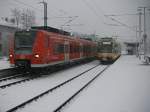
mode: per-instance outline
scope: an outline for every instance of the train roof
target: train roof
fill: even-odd
[[[99,38],[102,39],[114,39],[111,37],[102,37],[104,38]]]
[[[116,41],[116,38],[110,37],[103,37],[105,38],[100,38],[99,42],[100,41]]]
[[[58,34],[69,36],[69,37],[66,37],[66,38],[79,41],[79,40],[83,42],[85,42],[92,43],[90,42],[95,43],[95,42],[91,40],[93,39],[79,37],[70,38],[68,38],[72,36],[71,35],[70,32],[64,31],[56,28],[50,27],[46,26],[48,27],[40,26],[33,26],[35,27],[31,27],[31,29],[27,30],[20,30],[16,32],[24,32],[33,31],[42,30],[55,33]]]
[[[70,32],[69,32],[59,29],[47,26],[33,26],[35,27],[31,27],[31,29],[40,30],[45,30],[46,31],[55,33],[65,35],[70,36]]]

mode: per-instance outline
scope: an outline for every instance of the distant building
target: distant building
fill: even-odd
[[[14,27],[10,26],[0,25],[0,57],[3,56],[8,56],[8,50],[9,46],[8,45],[10,34],[13,34],[17,29]]]
[[[126,48],[126,53],[129,55],[136,55],[138,51],[137,50],[138,43],[134,42],[124,42],[124,43],[126,47],[125,50]]]

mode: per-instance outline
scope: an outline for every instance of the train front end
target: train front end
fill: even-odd
[[[104,61],[106,61],[113,60],[112,47],[112,42],[110,41],[102,41],[104,42],[100,42],[99,45],[98,52],[97,56],[99,60]]]
[[[10,52],[9,56],[10,58],[10,62],[11,66],[15,67],[26,68],[30,68],[31,66],[31,65],[33,58],[33,50],[34,42],[36,38],[36,31],[17,31],[14,36],[13,43],[14,44],[11,44]]]
[[[105,62],[111,62],[112,63],[114,61],[119,57],[120,53],[120,49],[119,44],[117,44],[113,38],[102,38],[98,44],[98,50],[97,57],[102,63]]]

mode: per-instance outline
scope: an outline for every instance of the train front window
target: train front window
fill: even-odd
[[[16,32],[15,35],[15,50],[16,54],[21,54],[22,53],[27,54],[32,52],[32,48],[35,38],[35,31],[18,31],[20,32]]]
[[[99,46],[98,51],[104,53],[111,53],[112,51],[112,43],[110,42],[103,42],[99,44]]]

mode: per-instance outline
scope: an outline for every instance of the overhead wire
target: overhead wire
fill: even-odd
[[[34,7],[33,6],[23,2],[18,0],[12,0],[14,1],[25,6],[29,7],[33,9],[38,10],[42,12],[43,12],[43,10],[38,8]],[[54,19],[59,18],[70,18],[72,16],[67,16],[69,17],[55,17],[57,18],[53,17],[54,18],[56,18]],[[53,13],[46,12],[49,13],[51,15]],[[53,18],[51,17],[47,16],[49,17],[47,18]],[[51,12],[53,12],[52,10]],[[66,13],[66,12],[65,11],[65,13]],[[56,14],[56,13],[55,12],[55,14]]]
[[[129,26],[126,24],[122,22],[121,22],[118,20],[112,17],[108,17],[110,16],[107,17],[111,19],[111,20],[116,22],[123,26],[128,28],[132,30],[132,31],[136,31],[135,30],[133,27]]]
[[[23,2],[18,0],[12,0],[14,1],[25,6],[29,7],[33,9],[38,10],[41,12],[43,12],[43,10],[38,8],[34,7],[33,6]],[[54,12],[56,10],[51,9],[52,11],[50,12]],[[51,15],[53,13],[46,12],[49,13]],[[48,18],[50,18],[49,16]],[[56,14],[56,13],[55,12],[55,14]]]
[[[86,0],[82,0],[87,7],[100,19],[101,19],[99,16],[99,15],[95,10]]]
[[[131,14],[125,13],[127,14],[117,14],[105,15],[108,16],[137,16],[138,14],[139,13]]]
[[[97,12],[86,0],[82,0],[82,1],[93,13],[97,18],[103,21],[102,24],[104,24],[104,21]],[[99,23],[100,22],[95,22],[95,24]]]
[[[71,17],[70,20],[69,20],[59,27],[62,27],[69,23],[70,23],[75,20],[78,16],[73,16],[75,17]]]
[[[31,5],[25,3],[21,1],[16,0],[12,0],[18,3],[26,6],[34,9],[42,11],[42,10],[39,9],[34,7]]]
[[[14,1],[18,3],[26,6],[40,11],[44,11],[42,10],[37,8],[23,2],[22,1],[14,0]],[[63,18],[71,18],[73,19],[69,20],[63,24],[67,24],[71,22],[75,19],[76,19],[76,16],[69,16],[67,17],[53,17],[53,19],[56,18],[54,19],[58,18],[62,19]],[[47,12],[50,14],[52,13]],[[48,18],[50,18],[49,16]],[[64,11],[63,10],[63,12],[64,12]],[[66,15],[66,12],[65,13]],[[51,18],[52,18],[52,17],[51,16]],[[61,26],[62,26],[62,25],[61,24]]]
[[[95,0],[93,0],[94,5],[99,9],[100,9],[100,10],[103,14],[103,16],[110,19],[115,22],[120,24],[120,26],[123,26],[132,30],[133,31],[134,31],[136,30],[132,27],[122,22],[121,22],[118,20],[107,15],[105,15],[104,11],[99,7],[97,7],[97,3],[96,5]],[[137,14],[129,14],[125,13],[127,14],[114,15],[111,16],[124,16],[127,15],[125,16],[130,15],[139,15]],[[116,26],[118,26],[117,24]],[[105,23],[104,22],[104,24],[105,24]],[[114,26],[115,26],[115,25],[114,24]]]
[[[101,7],[102,6],[98,6],[95,0],[92,1],[92,2],[95,8],[96,8],[100,11],[102,12],[100,13],[98,14],[101,14],[105,19],[105,13]],[[105,23],[107,22],[103,21],[103,24],[108,28],[111,28],[106,26],[108,26],[109,25]],[[120,26],[118,25],[116,25],[116,26]],[[111,29],[109,29],[109,30],[110,30]],[[115,26],[115,25],[114,25],[114,26]]]
[[[102,20],[102,19],[95,9],[85,0],[82,0],[87,7],[94,13],[97,18]],[[116,22],[125,27],[129,28],[133,30],[131,27],[117,20],[116,19],[109,16],[105,15],[102,9],[100,9],[100,6],[99,8],[103,14],[103,16],[108,18],[111,19],[111,20]],[[16,0],[12,0],[14,1],[21,4],[26,6],[29,7],[30,7],[37,10],[42,11],[44,11],[37,8],[25,3],[21,1]],[[121,14],[124,15],[134,15],[132,14]],[[120,15],[112,15],[115,16],[122,16]],[[93,0],[94,2],[92,3],[96,4],[95,1]],[[98,9],[97,5],[95,5],[97,7]],[[104,21],[103,24],[105,24]],[[50,14],[52,14],[51,12]],[[61,18],[61,17],[60,16],[60,18]]]

